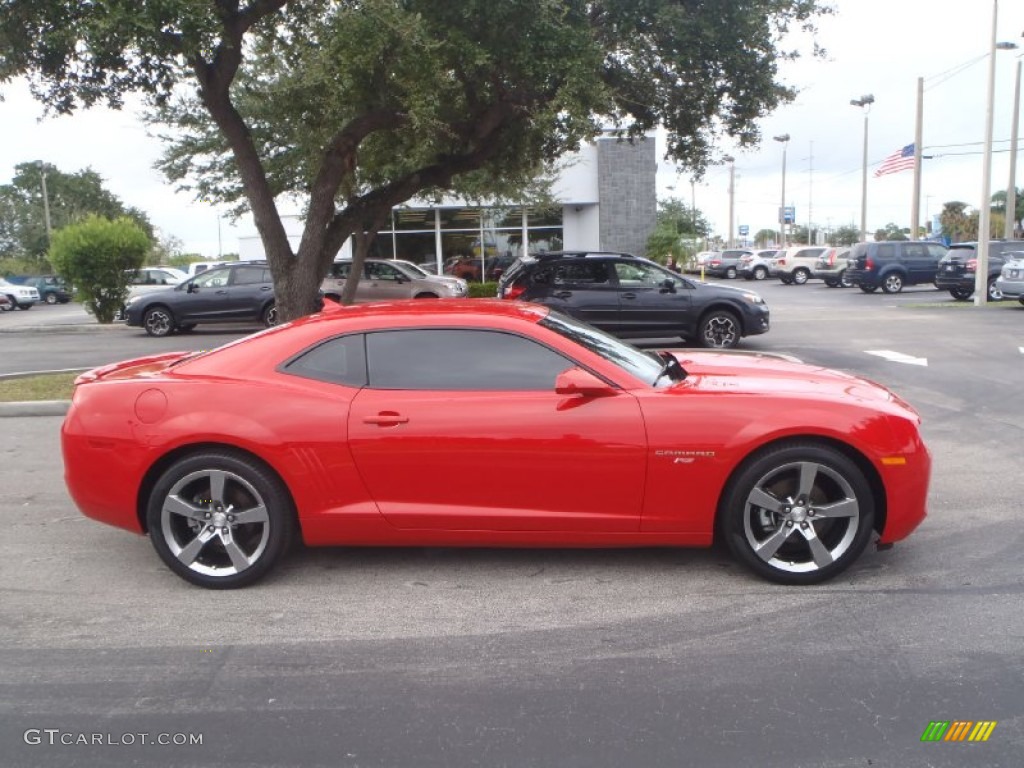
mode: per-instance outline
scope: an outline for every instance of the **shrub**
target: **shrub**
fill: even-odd
[[[483,282],[483,283],[469,282],[469,298],[496,298],[497,294],[498,282]]]
[[[53,233],[48,259],[60,275],[75,286],[87,309],[94,314],[100,323],[110,323],[123,305],[128,292],[126,271],[139,269],[151,247],[150,238],[138,224],[127,217],[111,220],[93,215]]]

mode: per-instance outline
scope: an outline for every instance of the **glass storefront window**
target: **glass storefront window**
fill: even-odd
[[[393,210],[393,218],[395,230],[402,231],[416,230],[433,232],[435,228],[435,221],[434,210],[430,208],[398,208]]]
[[[473,207],[468,207],[464,208],[444,208],[440,209],[440,225],[442,230],[460,230],[479,231],[481,219],[481,209]]]
[[[563,224],[563,209],[559,206],[550,208],[530,207],[526,208],[527,214],[527,224],[529,228],[544,227],[556,227],[561,228]]]

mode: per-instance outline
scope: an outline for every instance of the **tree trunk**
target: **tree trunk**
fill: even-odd
[[[353,232],[354,246],[352,264],[348,278],[343,289],[340,301],[344,305],[350,305],[354,303],[354,298],[360,277],[363,271],[363,267],[371,246],[377,236],[377,229],[374,228],[367,232]]]

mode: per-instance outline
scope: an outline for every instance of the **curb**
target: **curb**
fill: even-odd
[[[118,323],[102,325],[97,323],[95,324],[65,324],[31,325],[8,327],[0,327],[0,334],[29,333],[75,333],[108,332],[115,330],[124,330],[128,328],[124,323]]]
[[[64,416],[70,407],[70,400],[50,400],[48,401],[24,401],[0,403],[0,418],[7,417]]]

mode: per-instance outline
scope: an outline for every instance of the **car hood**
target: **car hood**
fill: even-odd
[[[757,353],[715,352],[672,352],[687,372],[688,377],[673,388],[682,391],[695,389],[711,393],[719,392],[727,395],[747,394],[753,396],[790,396],[826,400],[855,401],[876,406],[891,402],[897,409],[909,411],[916,417],[914,409],[884,387],[869,380],[831,369],[805,364],[793,358]]]

